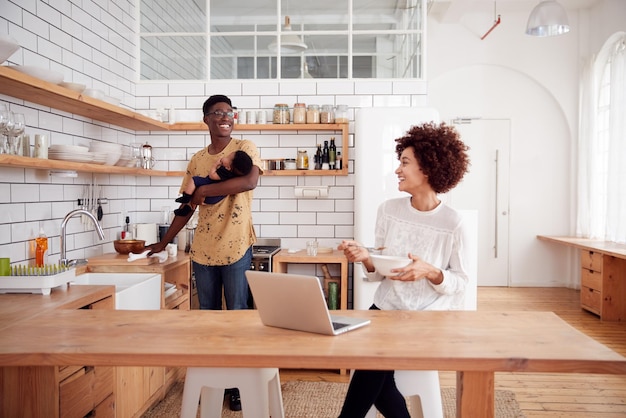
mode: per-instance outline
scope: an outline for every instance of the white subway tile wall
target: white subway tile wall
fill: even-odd
[[[265,110],[269,116],[275,103],[347,104],[349,108],[350,130],[350,149],[354,143],[352,127],[356,108],[377,105],[425,105],[426,84],[410,82],[327,80],[248,81],[190,82],[136,82],[135,0],[89,3],[88,11],[66,1],[52,3],[32,2],[19,6],[11,2],[2,2],[1,32],[6,32],[20,43],[22,48],[9,59],[10,64],[36,65],[63,73],[65,80],[86,84],[90,88],[101,89],[108,95],[122,99],[122,105],[139,112],[174,107],[177,121],[202,121],[202,103],[212,94],[226,94],[240,110]],[[77,178],[51,177],[47,170],[40,170],[0,167],[0,255],[10,257],[14,264],[24,264],[34,259],[33,240],[42,226],[50,241],[49,262],[58,262],[60,225],[64,215],[76,208],[88,185],[95,184],[102,187],[102,197],[107,198],[102,222],[107,240],[100,241],[91,224],[76,217],[67,223],[67,249],[69,258],[83,258],[113,251],[112,243],[123,226],[125,216],[129,216],[132,223],[160,222],[163,205],[175,209],[181,177],[152,177],[79,173]],[[284,248],[304,248],[306,241],[316,237],[322,246],[335,247],[342,239],[353,237],[354,202],[352,151],[339,149],[349,167],[350,176],[263,176],[254,192],[253,217],[258,237],[281,237]],[[0,102],[8,104],[11,110],[25,113],[27,122],[26,134],[48,134],[51,144],[74,144],[87,145],[92,141],[104,141],[127,145],[133,142],[148,143],[153,146],[157,170],[184,171],[188,160],[196,152],[210,143],[208,132],[135,132],[10,97],[0,95]],[[260,149],[261,158],[295,158],[298,149],[306,149],[312,162],[316,145],[334,136],[341,145],[339,132],[235,132],[233,136],[254,141]],[[294,186],[311,186],[329,185],[329,197],[324,199],[295,199]]]

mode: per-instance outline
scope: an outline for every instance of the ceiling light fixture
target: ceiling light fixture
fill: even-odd
[[[560,35],[569,32],[570,28],[566,11],[556,0],[544,0],[537,5],[531,12],[527,24],[526,34],[533,36],[543,37]]]
[[[302,40],[301,38],[295,35],[290,33],[291,31],[290,19],[289,16],[285,16],[285,24],[282,32],[280,38],[280,50],[281,54],[292,54],[299,53],[307,49],[308,47]],[[269,50],[273,52],[277,52],[277,42],[276,40],[269,44]]]

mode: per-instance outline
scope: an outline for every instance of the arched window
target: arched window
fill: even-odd
[[[626,242],[626,33],[619,33],[610,38],[585,73],[582,89],[578,155],[578,209],[577,234],[581,236],[618,242],[622,243]]]

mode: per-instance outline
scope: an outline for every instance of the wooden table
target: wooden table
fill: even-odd
[[[62,310],[46,316],[26,319],[15,325],[0,330],[0,366],[34,366],[82,364],[124,366],[267,367],[316,369],[323,368],[434,370],[457,371],[457,417],[494,417],[494,372],[626,374],[626,358],[575,329],[554,314],[548,312],[386,311],[343,311],[341,314],[371,318],[371,325],[336,337],[287,330],[262,326],[257,311],[84,311]]]
[[[579,249],[581,269],[580,277],[581,281],[581,307],[586,310],[599,315],[602,320],[611,321],[626,321],[626,244],[620,244],[613,242],[601,240],[595,240],[575,237],[547,236],[539,235],[538,239],[543,241],[560,244]]]

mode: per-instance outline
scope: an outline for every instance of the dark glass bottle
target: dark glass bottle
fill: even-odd
[[[331,169],[335,169],[336,167],[336,157],[337,151],[335,143],[335,139],[333,136],[330,140],[329,153],[329,168]]]
[[[327,164],[329,164],[329,144],[327,140],[325,141],[324,142],[324,146],[322,152],[322,165]]]
[[[315,165],[314,167],[316,170],[320,170],[322,167],[322,155],[321,144],[317,144],[317,149],[314,157],[314,161]]]

